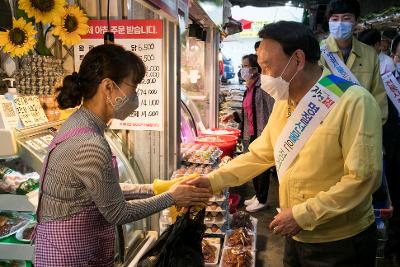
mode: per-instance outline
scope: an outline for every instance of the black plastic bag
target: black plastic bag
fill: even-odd
[[[194,219],[191,219],[189,211],[183,215],[178,217],[175,223],[168,228],[167,229],[150,249],[141,259],[138,264],[138,267],[200,267],[204,266],[204,262],[201,243],[206,227],[204,224],[205,208],[203,208],[195,217]]]

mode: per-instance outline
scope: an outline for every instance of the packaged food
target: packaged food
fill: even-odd
[[[219,238],[209,238],[205,237],[202,241],[202,250],[204,258],[205,264],[206,266],[218,264],[220,251],[221,247],[221,239]]]
[[[172,178],[177,178],[182,176],[186,176],[194,173],[198,173],[200,175],[205,175],[213,171],[213,167],[211,165],[199,164],[195,164],[188,166],[184,166],[178,169],[173,173]]]
[[[231,230],[227,231],[225,241],[224,247],[246,247],[246,248],[251,250],[255,250],[255,236],[244,228],[238,228],[240,229]]]
[[[231,229],[245,228],[253,231],[255,230],[254,227],[250,214],[246,212],[242,211],[239,211],[232,215]]]
[[[204,223],[207,225],[205,226],[212,227],[214,225],[218,226],[220,228],[227,223],[227,221],[224,216],[223,214],[219,214],[216,216],[212,216],[210,213],[206,215]]]
[[[16,239],[23,242],[31,242],[34,229],[37,223],[35,222],[37,221],[32,221],[28,223],[23,227],[16,232]]]
[[[215,146],[208,145],[204,144],[184,144],[181,148],[181,152],[182,160],[188,162],[192,163],[205,164],[214,164],[222,153],[223,152],[220,150]]]
[[[206,216],[210,215],[214,217],[215,217],[220,214],[222,214],[224,216],[226,214],[226,210],[222,208],[218,204],[214,203],[210,206],[207,206],[206,211]]]
[[[13,170],[4,166],[0,166],[0,193],[12,193],[25,194],[37,188],[39,183],[39,177],[40,177],[38,173],[34,173],[22,174],[19,172]]]
[[[209,200],[208,205],[213,205],[211,204],[215,203],[220,206],[225,202],[227,201],[227,198],[223,195],[213,195]]]
[[[223,254],[221,261],[221,265],[219,266],[226,267],[250,267],[255,266],[254,252],[242,247],[237,247],[233,248],[230,248],[224,249]]]
[[[26,225],[32,218],[31,216],[26,214],[13,212],[0,212],[0,239],[6,238],[15,233],[20,229]]]

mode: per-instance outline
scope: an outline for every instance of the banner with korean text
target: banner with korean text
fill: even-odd
[[[331,74],[327,76],[322,76],[319,81],[315,84],[301,100],[288,120],[277,141],[274,148],[274,153],[275,163],[279,181],[280,181],[296,158],[299,153],[321,123],[340,100],[341,97],[348,88],[355,84]]]
[[[110,31],[114,33],[116,43],[137,54],[142,59],[146,66],[146,75],[142,83],[138,85],[137,92],[139,99],[139,108],[126,119],[122,121],[114,119],[110,127],[116,129],[139,130],[150,130],[161,131],[163,128],[163,70],[162,62],[163,58],[163,24],[162,20],[110,20]],[[107,29],[107,20],[89,20],[89,33],[82,37],[82,42],[74,47],[74,58],[75,70],[77,71],[86,53],[95,46],[100,45],[104,43],[103,36]]]

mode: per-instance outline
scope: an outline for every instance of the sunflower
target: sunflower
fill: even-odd
[[[48,23],[52,23],[54,19],[58,17],[61,12],[63,12],[63,8],[65,4],[65,0],[19,0],[19,8],[26,12],[29,17],[34,17],[36,22],[41,22],[44,24]]]
[[[87,24],[88,18],[85,14],[77,5],[72,5],[64,8],[64,13],[55,20],[53,24],[54,28],[52,34],[58,36],[64,45],[73,45],[79,43],[81,39],[80,35],[84,35],[88,32],[89,28]]]
[[[13,25],[12,29],[5,32],[0,32],[0,47],[3,47],[3,51],[10,54],[11,58],[15,56],[20,57],[26,54],[33,49],[36,42],[35,36],[36,32],[31,22],[28,23],[22,18],[17,19],[13,18]]]

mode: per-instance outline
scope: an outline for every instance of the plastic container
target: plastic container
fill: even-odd
[[[210,136],[214,135],[221,136],[232,135],[240,138],[241,132],[239,129],[229,128],[212,128],[205,131],[206,132],[202,132],[201,131],[200,136]]]
[[[220,157],[223,157],[227,155],[232,156],[236,148],[237,142],[238,137],[231,135],[224,135],[220,136],[216,135],[212,135],[208,136],[201,136],[197,138],[196,139],[195,143],[201,144],[205,144],[217,146],[223,153]]]

